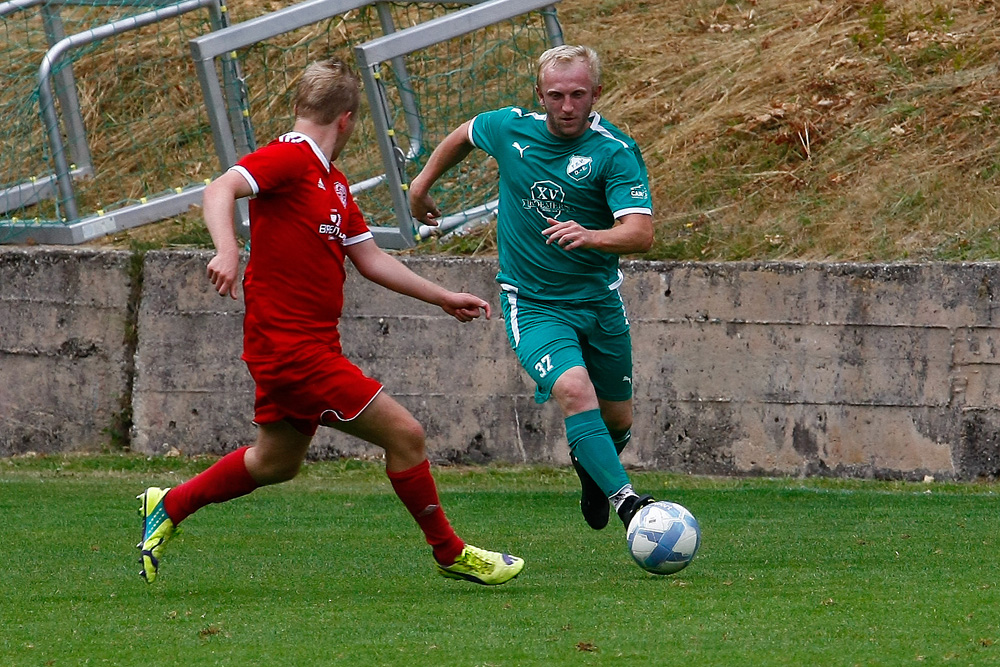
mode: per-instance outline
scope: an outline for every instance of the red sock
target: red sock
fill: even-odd
[[[441,565],[451,565],[460,554],[465,545],[452,528],[441,507],[434,480],[431,474],[429,461],[425,461],[407,470],[397,472],[385,471],[396,494],[414,518],[424,533],[427,543],[432,546],[434,556]]]
[[[247,494],[260,486],[249,474],[244,462],[244,456],[249,447],[244,447],[226,455],[206,470],[187,481],[171,489],[163,499],[164,509],[174,524],[178,524],[188,516],[208,504],[224,502]]]

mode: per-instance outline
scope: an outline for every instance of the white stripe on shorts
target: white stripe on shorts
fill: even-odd
[[[506,291],[505,293],[508,301],[510,313],[510,325],[515,347],[519,344],[520,335],[517,318],[518,311],[517,300],[517,294],[512,291]]]
[[[631,326],[628,319],[627,310],[622,297],[620,291],[616,289],[615,292],[618,297],[619,301],[621,305],[622,312],[626,327],[627,326]]]

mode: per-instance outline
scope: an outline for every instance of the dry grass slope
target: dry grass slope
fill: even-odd
[[[841,261],[988,260],[1000,255],[1000,4],[994,0],[783,0],[715,1],[563,0],[557,7],[567,41],[593,44],[605,59],[605,90],[597,108],[639,140],[650,172],[656,209],[657,241],[649,259],[734,260],[792,259]],[[462,238],[437,240],[421,247],[418,252],[492,253],[492,229],[480,229]]]
[[[748,259],[781,258],[832,260],[984,259],[995,257],[1000,219],[1000,25],[997,2],[763,0],[756,2],[700,2],[666,3],[606,0],[594,6],[581,0],[567,0],[559,6],[568,40],[592,42],[606,55],[609,85],[601,109],[633,133],[643,147],[654,188],[658,230],[657,257],[688,259]]]

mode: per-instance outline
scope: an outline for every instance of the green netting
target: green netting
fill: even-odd
[[[221,173],[195,67],[190,59],[189,40],[213,29],[210,13],[202,9],[72,50],[55,71],[70,74],[93,167],[92,174],[74,179],[77,221],[201,184]],[[402,149],[415,155],[404,171],[411,178],[431,150],[449,130],[480,111],[509,104],[533,105],[533,60],[547,45],[542,17],[532,14],[407,56],[407,82],[386,66],[384,71],[395,136]],[[51,179],[55,171],[51,146],[39,111],[39,65],[53,41],[45,26],[54,24],[65,35],[76,34],[171,3],[99,0],[76,2],[19,0],[19,7],[0,2],[0,78],[0,118],[0,242],[5,242],[3,223],[67,224],[66,205],[54,187],[26,205],[23,200],[24,186]],[[353,61],[353,47],[384,34],[374,5],[243,48],[236,54],[246,93],[231,100],[250,134],[250,149],[288,131],[293,121],[291,95],[307,63],[335,54]],[[496,197],[496,180],[485,157],[477,154],[439,184],[438,199],[450,212],[472,207]],[[378,177],[385,169],[369,111],[365,109],[355,135],[339,163],[354,183]],[[386,2],[396,31],[468,7],[468,3]],[[372,225],[397,225],[387,185],[379,185],[356,197]],[[407,84],[416,97],[421,138],[407,128],[399,88]],[[72,167],[78,160],[64,95],[57,103],[62,138]],[[233,24],[279,7],[237,4],[226,15]]]
[[[246,99],[241,101],[248,116],[251,135],[251,148],[264,144],[290,129],[294,121],[293,96],[301,74],[310,62],[332,56],[338,56],[350,62],[354,61],[353,46],[383,35],[374,7],[365,8],[255,44],[238,52],[238,59],[245,78]],[[345,172],[352,183],[383,173],[381,158],[369,112],[364,107],[352,139],[338,161],[339,168]],[[438,4],[413,7],[393,5],[393,20],[401,20],[412,11],[420,11],[425,21],[447,10]],[[359,201],[367,216],[386,207],[384,201],[373,207],[362,194]]]
[[[388,63],[382,68],[392,117],[390,121],[403,154],[414,156],[405,169],[407,181],[416,174],[431,150],[452,129],[482,110],[513,104],[533,106],[534,60],[548,45],[542,16],[530,14],[406,56],[403,80]],[[238,54],[246,80],[249,114],[257,142],[264,142],[287,130],[292,122],[291,97],[304,64],[333,52],[353,60],[352,47],[383,35],[375,6],[367,6],[344,16],[254,45]],[[456,212],[489,202],[497,196],[495,172],[491,173],[492,159],[477,153],[441,181],[435,193],[445,210]],[[379,176],[385,171],[369,109],[365,109],[353,138],[339,161],[342,168],[354,184]],[[389,3],[393,25],[398,31],[469,6],[465,3]],[[397,223],[387,183],[355,195],[371,225],[394,227]],[[410,91],[415,97],[420,117],[417,137],[408,127],[400,90]]]
[[[53,69],[53,88],[66,90],[55,75],[68,73],[85,132],[83,140],[91,159],[93,173],[75,178],[78,219],[181,188],[210,176],[214,166],[206,160],[214,151],[195,72],[188,53],[188,40],[211,29],[208,10],[200,10],[70,50]],[[43,223],[67,223],[66,203],[56,193],[43,194],[34,204],[23,206],[15,193],[55,175],[52,146],[41,115],[39,96],[39,70],[46,52],[61,36],[78,34],[172,3],[108,2],[69,3],[51,0],[6,13],[0,20],[5,39],[0,45],[0,115],[5,120],[0,129],[0,222],[29,221]],[[56,103],[64,149],[71,168],[80,169],[87,155],[74,150],[75,141],[80,139],[66,123],[75,110],[62,97]],[[55,26],[55,36],[46,36],[46,25]]]
[[[536,109],[535,84],[535,63],[539,55],[550,45],[541,14],[531,14],[491,26],[407,55],[408,82],[400,82],[392,68],[383,68],[392,115],[392,125],[402,149],[415,155],[405,168],[407,181],[416,176],[433,149],[452,130],[478,113],[510,105]],[[482,151],[474,151],[469,157],[439,180],[431,193],[444,215],[454,215],[495,200],[499,194],[495,162]],[[416,137],[408,129],[405,109],[398,94],[400,90],[410,90],[419,107],[419,133]]]

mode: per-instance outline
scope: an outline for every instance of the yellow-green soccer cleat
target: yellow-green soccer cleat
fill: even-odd
[[[141,551],[140,562],[143,568],[140,573],[147,583],[152,583],[156,578],[163,548],[168,540],[175,534],[175,525],[165,512],[162,501],[168,490],[155,487],[150,487],[136,497],[142,502],[138,511],[143,520],[143,530],[142,539],[137,546]]]
[[[502,584],[518,576],[524,566],[523,559],[507,554],[489,551],[467,544],[457,559],[455,563],[449,566],[436,565],[438,572],[444,577],[456,579],[462,579],[484,585],[497,585]]]

